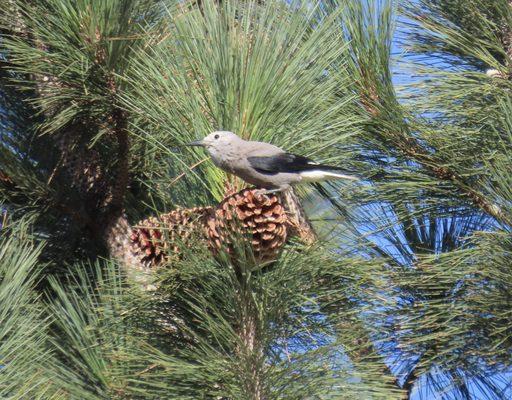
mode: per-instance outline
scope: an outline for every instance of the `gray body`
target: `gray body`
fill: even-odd
[[[248,183],[272,191],[286,190],[292,185],[305,181],[316,181],[331,178],[341,178],[354,180],[358,179],[348,175],[330,172],[341,168],[318,164],[304,157],[291,154],[276,146],[268,143],[244,140],[231,132],[223,131],[218,131],[212,133],[200,141],[192,143],[189,145],[202,146],[208,151],[214,164],[225,171],[239,177]]]
[[[236,175],[246,182],[259,187],[270,189],[284,189],[293,184],[299,183],[302,179],[300,175],[296,173],[278,172],[270,176],[259,172],[250,165],[249,157],[259,157],[272,156],[285,152],[279,148],[271,144],[259,142],[247,142],[237,136],[233,141],[222,148],[222,152],[214,148],[209,152],[213,162],[217,166],[227,172]]]

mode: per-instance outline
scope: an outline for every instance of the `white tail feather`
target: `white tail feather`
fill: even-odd
[[[301,176],[303,181],[310,182],[320,181],[331,178],[341,179],[354,180],[352,181],[360,180],[356,177],[352,176],[333,172],[320,170],[310,170],[308,171],[304,171],[300,172],[300,176]]]

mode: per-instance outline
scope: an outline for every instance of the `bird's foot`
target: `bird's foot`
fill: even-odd
[[[268,190],[266,189],[260,189],[255,192],[258,195],[265,195],[274,193],[279,191],[279,189]]]
[[[264,189],[260,189],[255,192],[255,194],[259,196],[271,194],[277,193],[282,191],[284,189],[278,188],[276,189],[270,189],[272,190]]]
[[[270,190],[266,189],[259,189],[254,192],[255,197],[260,201],[264,200],[263,199],[263,196],[268,200],[270,195],[281,191],[281,189],[274,189]]]

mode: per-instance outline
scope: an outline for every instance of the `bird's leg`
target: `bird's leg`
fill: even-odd
[[[270,189],[272,190],[265,189],[261,189],[256,191],[256,194],[260,196],[262,195],[266,195],[280,192],[284,190],[284,188],[278,188],[276,189]]]
[[[255,197],[259,199],[258,201],[262,201],[261,197],[264,196],[268,199],[268,195],[280,192],[284,190],[284,188],[269,189],[265,189],[263,188],[255,191]]]

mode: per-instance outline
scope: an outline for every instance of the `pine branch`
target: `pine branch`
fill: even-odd
[[[380,85],[370,80],[363,78],[362,84],[358,85],[360,89],[361,103],[363,109],[368,115],[370,124],[376,127],[376,130],[386,144],[394,147],[407,159],[419,164],[434,177],[441,181],[447,181],[451,183],[477,208],[481,209],[491,216],[505,225],[512,226],[512,217],[507,214],[496,204],[490,201],[484,194],[473,188],[470,183],[452,168],[436,158],[411,132],[412,128],[404,123],[406,117],[402,115],[401,107],[395,99],[386,94],[378,94]],[[395,125],[399,125],[398,130]],[[393,129],[388,128],[393,125]]]
[[[293,189],[290,189],[281,194],[281,200],[289,216],[292,227],[291,234],[297,236],[306,243],[312,244],[318,239],[317,235],[304,210],[301,204],[301,201]]]
[[[38,4],[22,1],[13,1],[11,13],[18,31],[18,40],[13,33],[6,44],[10,47],[12,69],[26,78],[24,85],[35,89],[33,102],[38,106],[45,120],[42,126],[48,140],[55,144],[61,156],[52,169],[48,184],[58,186],[62,200],[53,204],[56,210],[69,214],[81,228],[112,249],[116,248],[119,256],[119,243],[126,243],[129,238],[111,237],[112,233],[126,233],[127,220],[122,221],[126,193],[129,182],[130,160],[130,144],[128,130],[128,114],[117,104],[120,93],[118,72],[128,60],[124,56],[131,52],[131,42],[122,35],[131,36],[122,29],[137,29],[137,25],[121,19],[140,17],[140,15],[130,16],[126,14],[133,7],[120,4],[105,4],[106,8],[121,9],[124,14],[120,16],[119,28],[111,21],[118,38],[104,37],[109,33],[99,31],[105,27],[94,26],[99,15],[83,21],[83,25],[75,26],[75,21],[63,20],[68,26],[50,26],[60,22],[55,18],[67,7],[66,12],[76,12],[71,4],[55,5],[51,1]],[[67,65],[76,65],[77,50],[80,58],[85,51],[90,67],[85,71],[81,69],[70,72]],[[68,31],[77,29],[82,44],[75,43]],[[82,87],[83,73],[91,82],[86,82],[90,87]],[[41,22],[41,14],[52,15],[46,23]],[[127,254],[120,259],[128,259],[130,250],[126,247]],[[95,29],[91,37],[86,28]],[[111,229],[118,224],[124,229]],[[32,56],[33,62],[25,61]],[[90,9],[86,13],[95,13]]]
[[[476,190],[460,175],[450,168],[438,162],[432,154],[423,147],[410,133],[390,132],[389,135],[393,137],[397,137],[395,144],[398,150],[409,159],[417,162],[427,169],[435,177],[440,180],[450,181],[462,193],[471,201],[474,206],[482,210],[497,220],[509,226],[512,226],[512,218],[508,215],[497,205],[489,201],[483,194]],[[373,106],[374,115],[379,115],[378,108]]]
[[[370,338],[370,333],[366,328],[363,323],[355,318],[350,318],[350,327],[347,329],[354,329],[360,336],[356,339],[353,347],[348,350],[349,354],[356,364],[360,364],[360,368],[365,368],[365,364],[367,364],[369,368],[375,368],[374,363],[378,363],[381,368],[381,371],[386,381],[394,390],[398,390],[401,394],[400,398],[406,399],[410,398],[403,392],[408,390],[406,385],[400,385],[399,379],[395,375],[375,346],[374,342]]]
[[[366,8],[360,5],[348,7],[346,21],[358,21],[357,23],[348,22],[348,35],[353,41],[353,62],[351,66],[356,77],[355,82],[359,96],[359,102],[364,115],[368,118],[368,123],[371,128],[368,137],[370,143],[378,141],[375,147],[366,151],[381,151],[385,157],[390,148],[394,149],[407,161],[421,165],[428,174],[439,181],[448,182],[475,207],[482,210],[504,225],[512,225],[512,217],[467,179],[464,174],[457,170],[456,160],[446,160],[434,153],[442,151],[427,140],[423,140],[421,125],[416,133],[415,116],[407,114],[399,103],[395,91],[392,78],[391,60],[392,16],[392,2],[386,2],[381,6],[373,5]],[[434,9],[441,6],[450,10],[450,5],[437,2],[430,6]],[[368,30],[367,25],[359,23],[366,19],[372,28]],[[363,142],[362,147],[368,146]],[[441,113],[442,110],[433,110]],[[427,27],[433,28],[427,23]],[[435,34],[429,35],[434,38]]]
[[[510,59],[512,48],[512,30],[510,26],[512,15],[511,2],[486,2],[468,1],[456,4],[446,1],[422,2],[405,6],[405,16],[418,21],[418,26],[412,28],[409,39],[412,39],[411,49],[419,53],[429,53],[433,56],[445,53],[451,56],[448,62],[455,65],[465,57],[470,57],[474,67],[480,68],[482,64],[487,64],[487,77],[507,79],[510,73]],[[475,206],[505,225],[512,226],[512,216],[503,211],[500,206],[492,201],[453,169],[435,161],[434,156],[417,141],[406,126],[405,140],[401,142],[401,150],[403,154],[420,163],[437,179],[449,181]],[[445,112],[443,103],[439,108],[436,112]],[[467,9],[467,15],[460,14],[463,9]],[[500,97],[500,92],[496,91],[496,97]],[[472,45],[478,41],[477,47]],[[500,69],[492,69],[498,65]],[[449,110],[453,105],[448,105]],[[476,124],[474,119],[471,123]],[[428,72],[434,74],[432,70]]]
[[[258,313],[253,301],[253,297],[249,282],[241,282],[242,292],[238,295],[241,297],[240,304],[242,304],[240,323],[238,329],[240,344],[235,350],[240,361],[245,365],[240,368],[245,371],[242,375],[244,379],[242,383],[243,390],[250,400],[265,400],[267,397],[264,386],[264,377],[262,377],[262,366],[264,363],[264,358],[263,354],[260,322],[258,319]],[[247,278],[242,275],[242,280]]]

